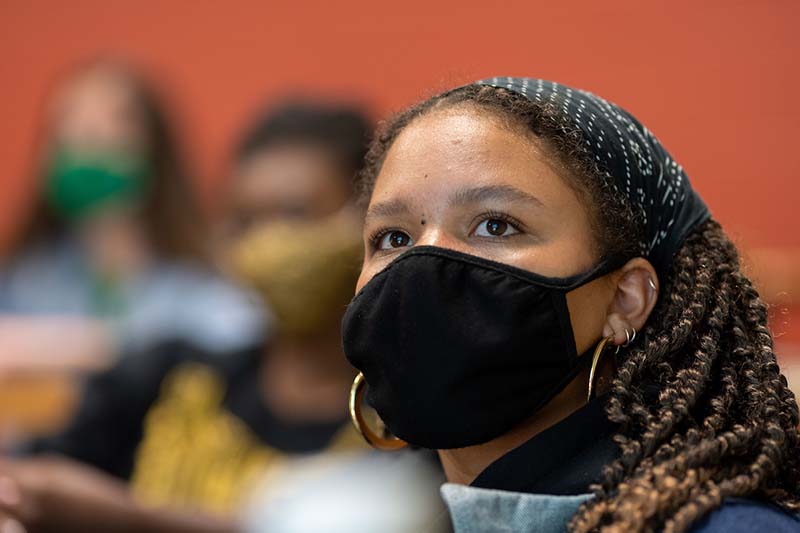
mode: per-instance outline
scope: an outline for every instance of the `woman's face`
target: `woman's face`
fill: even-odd
[[[598,261],[588,210],[564,178],[565,172],[548,154],[545,146],[531,137],[512,129],[500,120],[473,106],[463,105],[430,113],[414,121],[401,132],[388,152],[373,191],[365,220],[365,258],[357,289],[363,287],[370,279],[410,246],[431,245],[455,250],[517,267],[549,277],[565,277],[586,271]],[[579,354],[600,336],[606,309],[614,295],[613,287],[604,277],[567,294],[567,299]]]
[[[121,75],[103,67],[98,67],[89,70],[66,84],[55,97],[52,114],[54,139],[57,144],[73,149],[89,151],[108,150],[132,152],[140,152],[146,149],[147,140],[143,114],[133,88]]]
[[[340,209],[349,201],[351,194],[349,178],[338,161],[324,149],[310,144],[286,143],[265,148],[239,162],[232,178],[229,213],[229,230],[234,236],[258,224],[278,219],[312,220],[329,216]]]

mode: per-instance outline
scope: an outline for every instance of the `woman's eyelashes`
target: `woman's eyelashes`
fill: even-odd
[[[522,233],[521,224],[512,217],[503,213],[495,212],[491,212],[482,214],[475,219],[476,224],[470,235],[482,238],[505,238]]]
[[[503,220],[497,219],[488,219],[479,223],[473,233],[475,236],[482,237],[507,237],[521,232],[513,226],[513,225]]]
[[[383,251],[412,246],[414,244],[412,238],[404,231],[394,229],[396,230],[383,230],[378,232],[371,237],[370,241],[374,248],[379,251]]]
[[[476,216],[469,225],[469,230],[465,232],[466,236],[492,240],[504,239],[515,235],[523,233],[522,224],[511,217],[502,213],[491,212]],[[408,232],[400,229],[380,229],[370,235],[369,240],[370,248],[377,252],[385,252],[413,246],[415,242]]]

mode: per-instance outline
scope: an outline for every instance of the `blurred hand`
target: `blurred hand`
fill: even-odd
[[[100,525],[106,517],[115,519],[120,516],[131,515],[133,507],[129,493],[122,483],[90,468],[64,458],[46,457],[42,458],[19,460],[0,460],[0,513],[5,513],[5,523],[0,533],[9,533],[8,527],[29,533],[53,531],[85,530],[88,525]],[[112,529],[118,528],[122,523],[113,524],[114,520],[110,520]]]
[[[5,509],[16,509],[19,505],[21,501],[21,495],[18,487],[15,481],[7,477],[0,477],[0,533],[25,533],[25,529],[17,518],[16,514]]]
[[[0,533],[54,533],[96,531],[124,533],[131,532],[175,533],[196,532],[235,533],[239,528],[234,521],[205,515],[201,512],[186,512],[164,508],[152,509],[140,506],[132,496],[125,483],[89,466],[61,457],[53,456],[18,460],[0,459]]]

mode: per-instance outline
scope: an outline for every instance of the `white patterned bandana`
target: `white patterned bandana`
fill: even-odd
[[[710,212],[698,194],[693,190],[683,169],[662,146],[653,134],[628,112],[596,95],[553,82],[538,79],[507,77],[497,77],[478,81],[476,84],[506,89],[524,96],[532,101],[551,106],[582,132],[583,140],[598,165],[616,189],[624,193],[634,208],[641,213],[645,226],[645,240],[640,243],[640,251],[654,266],[660,275],[666,275],[672,262],[672,258],[688,234],[696,227],[710,217]]]

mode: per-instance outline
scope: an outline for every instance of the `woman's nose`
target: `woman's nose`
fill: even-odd
[[[434,226],[430,226],[421,234],[419,240],[415,243],[418,245],[432,246],[465,252],[465,242],[443,228]]]

